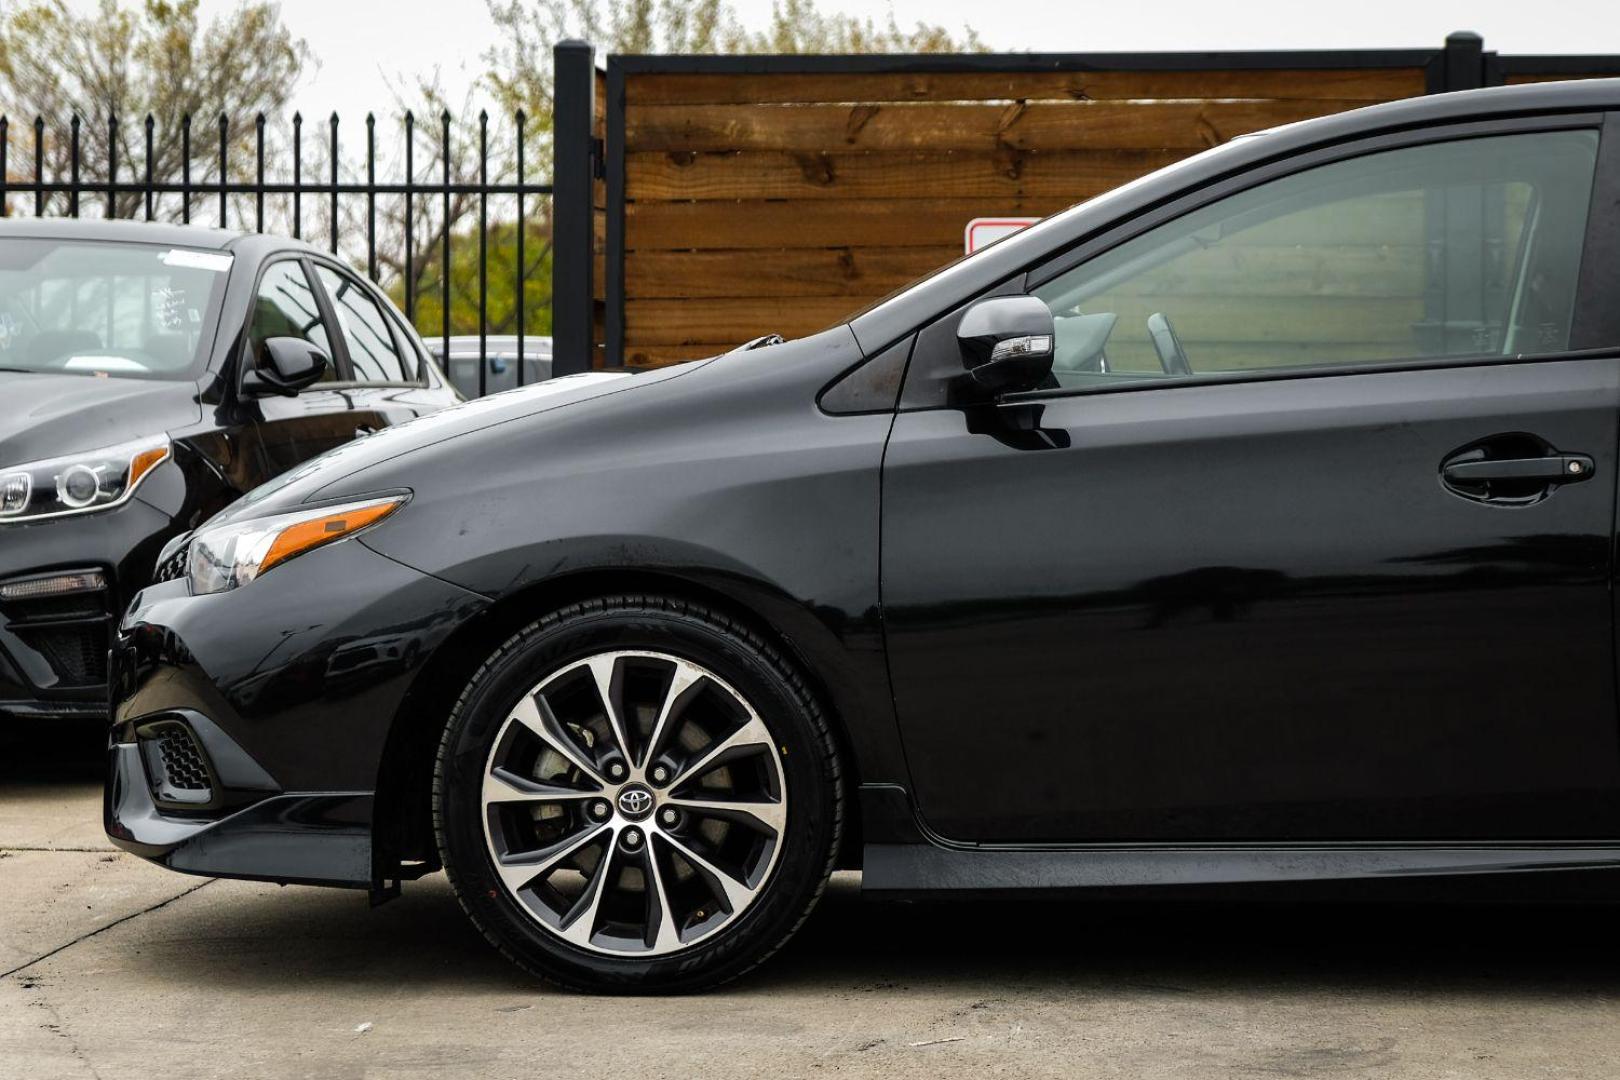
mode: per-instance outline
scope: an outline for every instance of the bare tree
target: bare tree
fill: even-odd
[[[971,30],[958,39],[939,27],[920,25],[911,31],[848,16],[822,14],[811,0],[781,0],[767,29],[748,31],[725,0],[488,0],[503,42],[485,56],[492,67],[483,85],[452,104],[436,73],[392,86],[393,109],[377,122],[379,176],[402,177],[408,172],[402,146],[410,145],[409,177],[418,184],[449,184],[449,195],[379,197],[374,207],[353,197],[342,201],[337,227],[343,254],[357,266],[375,263],[376,276],[428,335],[441,332],[446,281],[445,248],[450,247],[448,287],[451,332],[469,332],[479,324],[479,197],[468,190],[485,181],[499,185],[516,180],[516,117],[524,116],[525,179],[533,183],[551,175],[551,44],[568,36],[584,36],[615,52],[740,52],[828,50],[867,51],[937,51],[980,47]],[[521,306],[529,332],[544,333],[549,326],[552,207],[548,198],[530,198],[525,205],[522,260],[519,266],[514,198],[489,195],[484,301],[491,333],[512,332]],[[311,236],[329,236],[333,225],[325,201],[313,206]],[[496,105],[482,127],[476,105],[480,90],[492,91]],[[351,153],[339,165],[347,179],[360,179]],[[310,152],[325,176],[325,148],[317,142]],[[487,171],[481,168],[487,144]]]
[[[525,150],[523,179],[528,183],[546,180],[550,174],[547,142],[535,139],[531,118],[524,110],[475,112],[472,93],[454,110],[436,85],[421,85],[412,117],[426,114],[427,124],[413,124],[413,177],[421,183],[442,184],[448,176],[452,192],[414,198],[408,223],[403,198],[388,205],[386,230],[378,233],[399,239],[377,255],[380,270],[403,306],[407,294],[415,299],[419,325],[434,333],[441,328],[446,246],[452,250],[449,283],[452,332],[472,329],[479,307],[477,218],[481,208],[486,212],[488,229],[484,244],[488,268],[486,291],[489,333],[506,333],[515,329],[519,282],[523,283],[531,333],[549,324],[549,274],[541,273],[551,260],[551,199],[531,196],[524,201],[522,266],[517,265],[517,199],[511,195],[487,195],[482,199],[466,189],[476,186],[509,184],[517,180],[517,138],[521,123]],[[412,259],[403,259],[403,237],[411,237]],[[544,281],[543,295],[534,295],[533,283]]]
[[[884,21],[819,9],[814,0],[777,0],[769,26],[750,30],[727,0],[485,0],[502,39],[484,55],[491,69],[487,79],[498,100],[509,110],[524,109],[549,136],[553,104],[551,50],[556,41],[580,37],[611,53],[745,54],[794,53],[927,53],[983,51],[982,43],[970,27],[955,35],[943,26],[920,23],[909,29],[899,26],[892,13]],[[543,144],[549,165],[549,139]]]
[[[144,0],[137,7],[101,0],[94,13],[76,14],[61,0],[37,0],[0,11],[0,98],[10,110],[15,152],[19,127],[31,127],[36,116],[44,121],[44,170],[47,178],[65,179],[71,167],[71,118],[80,117],[79,150],[81,176],[104,182],[114,155],[121,182],[137,182],[147,167],[145,144],[148,117],[152,125],[152,174],[161,181],[179,175],[185,162],[183,119],[193,121],[190,162],[193,177],[204,184],[219,178],[220,121],[225,120],[227,154],[245,176],[256,145],[255,117],[282,112],[309,57],[307,46],[283,25],[276,4],[254,0],[203,26],[198,17],[198,0]],[[113,205],[115,216],[133,216],[143,210],[140,193],[120,193]],[[178,200],[163,200],[160,216],[179,217]]]

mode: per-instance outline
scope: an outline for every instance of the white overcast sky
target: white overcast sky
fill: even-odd
[[[898,0],[820,0],[823,7],[882,17],[891,9],[903,25],[922,19],[954,27],[972,24],[990,48],[1011,51],[1117,51],[1438,46],[1448,31],[1467,28],[1483,34],[1487,47],[1504,52],[1620,52],[1620,0],[1354,0],[1329,4],[1318,0],[1267,0],[1219,3],[1214,0],[1137,0],[1125,3],[1063,3],[1052,0]],[[482,72],[480,56],[496,36],[483,0],[280,0],[285,21],[308,42],[321,65],[307,74],[296,101],[307,115],[324,116],[335,109],[357,123],[366,111],[389,108],[388,80],[438,70],[453,99]],[[760,25],[769,17],[772,0],[733,0],[745,20]],[[240,0],[202,0],[205,17],[234,8]],[[68,0],[72,6],[93,11],[97,0]]]

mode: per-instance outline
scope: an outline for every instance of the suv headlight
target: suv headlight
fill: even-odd
[[[408,496],[398,495],[228,523],[199,531],[189,542],[188,577],[192,594],[218,593],[246,585],[277,565],[313,549],[345,539],[383,520],[404,504]]]
[[[0,468],[0,523],[22,522],[101,511],[127,502],[140,482],[172,454],[167,436],[159,436],[51,459]]]

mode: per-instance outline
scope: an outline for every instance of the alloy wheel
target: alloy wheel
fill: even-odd
[[[573,946],[614,956],[663,955],[694,945],[734,923],[761,893],[781,852],[788,796],[777,740],[746,698],[708,668],[672,654],[646,651],[601,652],[561,668],[521,695],[501,727],[485,765],[480,807],[489,856],[506,891],[537,923]]]

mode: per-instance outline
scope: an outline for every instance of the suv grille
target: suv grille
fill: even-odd
[[[32,674],[29,678],[45,689],[83,689],[105,684],[112,615],[112,591],[105,572],[94,568],[32,574],[0,582],[0,622],[18,645],[36,655],[16,665],[26,672],[49,668],[50,680]]]
[[[87,624],[14,628],[28,645],[43,655],[63,686],[94,686],[106,682],[107,637],[108,631],[104,618]]]

